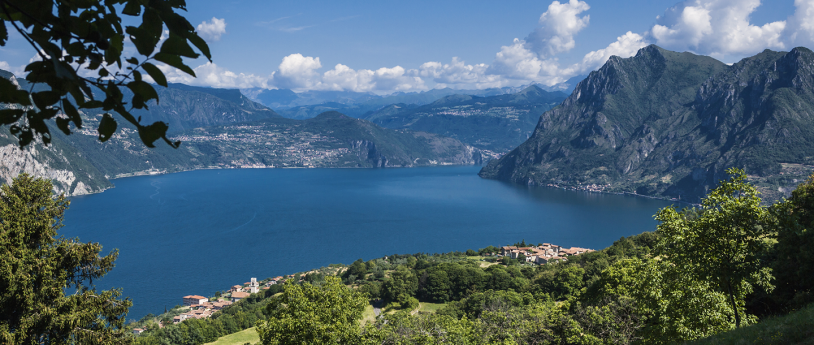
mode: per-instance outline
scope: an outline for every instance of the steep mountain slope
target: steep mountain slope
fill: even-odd
[[[531,135],[540,113],[552,108],[566,98],[566,94],[559,92],[546,92],[534,84],[517,93],[485,97],[458,94],[447,96],[427,105],[416,107],[403,104],[390,105],[363,117],[387,128],[403,129],[430,132],[454,138],[473,146],[493,151],[504,152],[516,147]]]
[[[99,192],[112,186],[111,178],[135,175],[173,172],[205,168],[272,167],[401,167],[454,164],[479,165],[484,161],[481,151],[456,140],[429,133],[384,129],[368,121],[352,118],[336,112],[329,112],[307,120],[295,120],[283,118],[264,106],[251,101],[236,90],[210,89],[177,84],[159,91],[160,103],[139,114],[146,123],[159,120],[168,121],[177,128],[169,137],[183,141],[178,150],[160,144],[151,150],[143,145],[134,127],[120,120],[118,132],[107,142],[98,142],[96,129],[102,116],[100,112],[82,112],[83,127],[69,136],[52,127],[52,143],[46,147],[39,141],[21,150],[7,129],[0,130],[0,182],[10,182],[12,178],[22,172],[51,179],[57,192],[75,195]],[[0,73],[4,77],[17,81],[11,73]],[[14,105],[0,104],[0,109]]]
[[[143,122],[150,123],[157,121],[162,121],[168,123],[170,133],[176,133],[198,127],[258,120],[280,116],[277,113],[263,105],[254,102],[235,89],[218,89],[197,87],[180,84],[171,84],[168,88],[156,87],[159,98],[158,104],[151,104],[148,111],[138,111],[133,114],[137,116],[142,116]]]
[[[781,163],[811,164],[814,150],[814,53],[805,48],[795,48],[789,53],[766,51],[729,66],[708,57],[673,52],[651,45],[640,50],[636,56],[625,59],[613,57],[599,70],[591,73],[560,106],[542,115],[531,138],[499,160],[492,162],[480,172],[482,177],[536,185],[581,186],[596,184],[592,189],[626,192],[696,201],[722,178],[726,167],[744,167],[748,173],[766,177],[781,172]]]

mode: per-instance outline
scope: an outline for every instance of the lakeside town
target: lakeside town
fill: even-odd
[[[287,279],[293,279],[297,275],[288,275],[269,278],[259,281],[254,277],[241,285],[233,285],[224,293],[217,292],[215,297],[209,298],[199,295],[188,295],[182,297],[182,307],[185,311],[173,317],[172,323],[176,324],[188,319],[205,319],[210,317],[216,312],[256,293],[267,290],[273,285],[281,284]],[[483,255],[496,261],[507,258],[531,264],[542,265],[567,261],[569,257],[591,252],[596,250],[578,247],[567,248],[549,243],[543,243],[536,245],[524,245],[501,246],[498,251],[491,253],[483,253]],[[134,328],[133,333],[137,335],[143,332],[143,328]],[[159,323],[159,327],[166,326]],[[345,270],[340,268],[340,272]]]

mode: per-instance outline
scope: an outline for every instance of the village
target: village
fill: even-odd
[[[501,246],[500,253],[495,256],[502,257],[508,257],[512,259],[521,259],[528,263],[543,264],[566,260],[569,256],[573,256],[595,251],[591,249],[576,247],[566,248],[548,243],[543,243],[537,246],[528,246],[524,247],[512,246]]]
[[[273,285],[284,282],[285,278],[294,277],[292,275],[270,278],[260,281],[253,277],[242,285],[235,285],[229,288],[226,295],[214,297],[212,301],[206,297],[198,295],[188,295],[182,297],[182,305],[189,310],[174,317],[172,322],[176,324],[192,318],[199,319],[209,318],[214,313],[255,293],[269,289]],[[501,246],[499,253],[494,253],[494,257],[499,258],[505,257],[516,260],[521,260],[527,263],[543,265],[568,260],[568,257],[590,252],[595,250],[578,247],[565,248],[560,246],[548,243],[543,243],[536,246]],[[133,333],[137,335],[145,330],[140,328],[134,328]],[[492,256],[486,252],[485,255]]]
[[[256,278],[252,277],[250,281],[246,282],[242,285],[235,285],[228,289],[228,293],[224,296],[218,296],[212,299],[198,295],[188,295],[182,297],[182,303],[183,307],[189,310],[173,317],[173,323],[176,324],[188,319],[203,319],[211,317],[212,314],[243,299],[248,297],[252,294],[267,290],[273,285],[283,282],[284,278],[282,275],[274,278],[269,278],[263,281],[258,282]],[[142,328],[134,328],[133,333],[137,336],[145,330]],[[166,326],[159,323],[159,327]]]

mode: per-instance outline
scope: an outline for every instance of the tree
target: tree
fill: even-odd
[[[114,250],[104,257],[98,256],[103,247],[97,243],[84,243],[77,240],[58,237],[57,230],[62,226],[63,214],[70,202],[63,195],[53,199],[51,182],[33,178],[26,174],[20,174],[10,185],[3,185],[0,189],[0,343],[9,344],[119,344],[132,342],[130,334],[123,329],[126,313],[132,304],[129,299],[119,299],[121,292],[117,290],[105,291],[95,291],[92,281],[101,277],[113,268],[118,252]],[[65,296],[64,289],[76,289],[75,293]]]
[[[814,278],[812,274],[814,270],[814,175],[811,175],[805,182],[801,184],[792,192],[792,196],[789,200],[775,204],[773,211],[780,222],[777,235],[777,244],[774,249],[777,258],[774,263],[774,273],[777,278],[777,289],[774,293],[784,306],[798,308],[814,301]]]
[[[739,169],[731,168],[726,171],[730,176],[729,180],[721,181],[719,186],[706,196],[697,215],[689,216],[670,207],[660,210],[655,218],[660,222],[656,230],[662,238],[656,248],[656,254],[673,264],[684,272],[693,276],[696,281],[711,281],[714,289],[725,294],[734,313],[736,328],[741,326],[745,295],[753,291],[753,285],[757,285],[769,291],[773,288],[771,283],[772,277],[770,268],[764,266],[760,259],[760,254],[766,250],[766,239],[771,233],[770,229],[771,219],[767,208],[762,206],[757,190],[747,182],[745,172]]]
[[[418,286],[418,279],[412,271],[401,266],[399,266],[397,270],[391,273],[391,277],[383,283],[381,294],[386,301],[390,302],[399,300],[399,295],[415,296]]]
[[[642,319],[644,324],[636,327],[636,337],[641,337],[644,343],[654,343],[659,344],[703,338],[732,328],[731,318],[733,313],[724,294],[713,289],[710,282],[696,280],[695,276],[687,274],[675,265],[665,260],[631,258],[617,261],[607,269],[603,271],[599,280],[593,284],[590,299],[595,302],[604,301],[614,301],[623,302],[630,297],[635,315],[630,316],[627,320]]]
[[[106,141],[116,132],[117,124],[111,112],[135,126],[143,143],[150,148],[159,137],[174,148],[181,142],[172,142],[166,137],[167,123],[161,122],[145,125],[130,113],[134,109],[147,109],[149,101],[159,99],[153,87],[143,79],[140,69],[144,71],[159,85],[166,87],[168,82],[162,71],[150,60],[161,62],[195,76],[194,71],[182,62],[182,57],[196,58],[200,55],[191,48],[190,43],[211,62],[209,48],[190,23],[175,10],[186,10],[185,0],[108,0],[104,1],[36,0],[1,0],[0,5],[0,46],[6,46],[9,27],[19,33],[37,53],[39,60],[29,63],[24,70],[28,73],[25,79],[33,85],[29,90],[21,90],[10,80],[0,78],[0,102],[10,105],[9,109],[0,110],[0,125],[11,125],[10,130],[23,148],[38,137],[47,145],[52,138],[45,121],[53,119],[59,129],[66,134],[71,134],[70,124],[82,129],[82,120],[78,109],[100,109],[105,112],[98,127],[100,141]],[[140,26],[123,26],[119,11],[124,15],[141,18]],[[123,53],[127,39],[136,47],[139,56],[124,57]],[[48,85],[44,90],[34,92],[34,83]],[[133,93],[128,103],[121,86]],[[156,53],[166,27],[168,34]],[[97,99],[96,93],[104,95]]]
[[[367,272],[367,267],[362,259],[358,259],[353,263],[349,267],[344,273],[343,277],[347,279],[353,276],[353,279],[348,279],[348,283],[353,283],[357,278],[363,281]]]
[[[325,283],[320,286],[313,285],[306,283],[299,285],[287,281],[282,295],[272,300],[267,307],[268,319],[259,321],[256,324],[262,343],[266,345],[275,344],[354,344],[359,342],[360,330],[358,322],[361,318],[364,308],[368,302],[367,296],[357,290],[346,288],[338,277],[326,277]]]

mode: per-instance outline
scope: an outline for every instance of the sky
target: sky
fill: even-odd
[[[598,69],[611,56],[630,57],[647,44],[655,44],[670,50],[711,56],[726,63],[733,63],[767,49],[786,51],[798,46],[814,48],[814,0],[690,0],[681,2],[657,0],[484,1],[434,0],[394,1],[390,0],[345,2],[321,0],[277,1],[192,0],[187,2],[187,12],[183,14],[209,43],[212,53],[212,62],[202,59],[186,60],[196,71],[197,79],[167,66],[160,66],[171,82],[222,88],[288,88],[298,92],[310,90],[342,90],[382,94],[421,91],[436,88],[479,89],[540,83],[551,86]],[[12,34],[7,45],[0,48],[0,68],[21,74],[23,66],[34,58],[34,52],[18,34]]]

